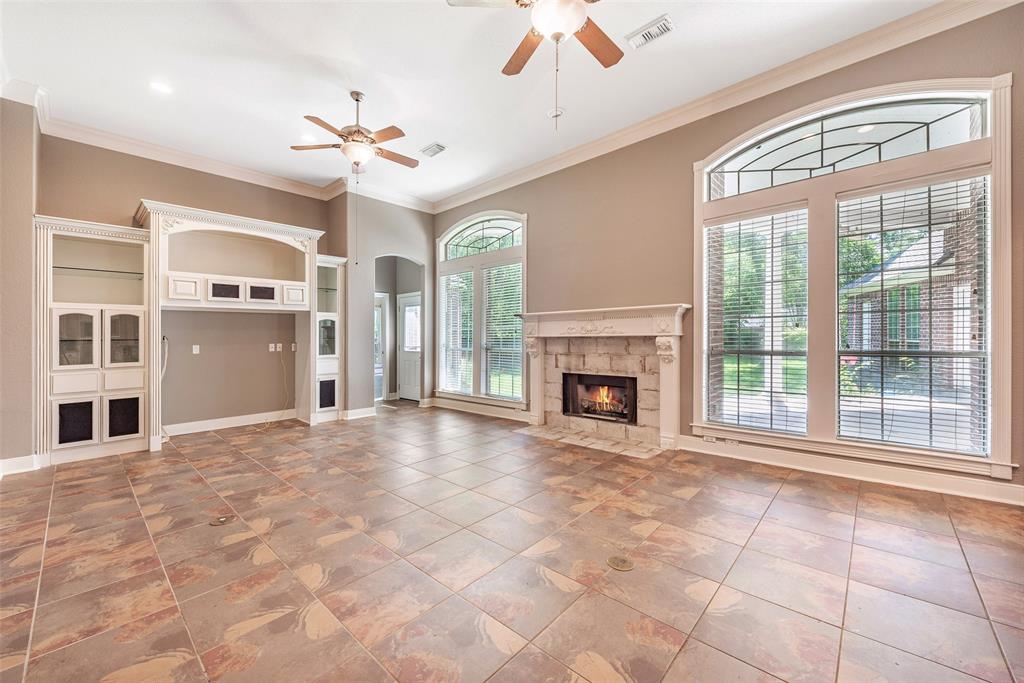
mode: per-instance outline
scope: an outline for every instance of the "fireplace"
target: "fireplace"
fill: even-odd
[[[635,377],[570,373],[563,373],[563,414],[634,425],[637,423],[637,381]]]

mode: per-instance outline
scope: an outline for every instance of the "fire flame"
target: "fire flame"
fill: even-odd
[[[610,387],[606,386],[598,386],[598,393],[596,400],[601,410],[608,410],[612,409],[612,393]]]

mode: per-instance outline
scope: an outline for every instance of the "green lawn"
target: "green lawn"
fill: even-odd
[[[488,381],[489,393],[493,395],[498,394],[504,397],[509,397],[510,393],[519,398],[523,398],[522,376],[509,373],[495,372],[491,372],[488,376]]]
[[[770,388],[770,374],[767,370],[765,357],[742,356],[738,358],[734,357],[726,357],[723,362],[725,371],[724,384],[725,388],[738,388],[744,390],[758,391]],[[786,357],[781,359],[782,363],[783,382],[785,391],[793,393],[806,393],[806,359],[799,357]]]

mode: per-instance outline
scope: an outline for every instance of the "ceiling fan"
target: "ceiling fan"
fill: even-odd
[[[291,150],[339,149],[352,162],[352,172],[358,174],[364,172],[366,163],[375,156],[413,168],[419,166],[419,161],[377,146],[384,142],[403,137],[405,132],[393,125],[373,132],[359,124],[359,107],[364,98],[364,93],[354,90],[350,94],[356,105],[356,123],[339,129],[316,116],[306,115],[304,118],[337,136],[342,142],[330,144],[292,145]]]
[[[511,76],[520,73],[543,39],[547,38],[557,45],[575,36],[592,55],[606,68],[613,66],[623,57],[623,51],[588,17],[587,5],[595,3],[599,0],[448,0],[449,6],[464,7],[489,7],[498,8],[513,7],[531,9],[532,26],[502,70],[503,74]]]

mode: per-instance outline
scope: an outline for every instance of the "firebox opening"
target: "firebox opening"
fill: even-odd
[[[563,414],[630,424],[636,424],[636,377],[566,373],[563,376]]]

